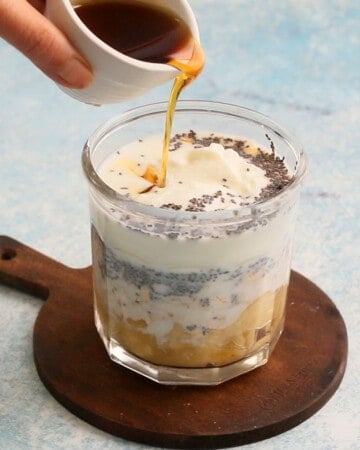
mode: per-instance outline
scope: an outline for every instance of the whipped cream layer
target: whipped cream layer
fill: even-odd
[[[274,183],[278,181],[281,188],[290,181],[285,164],[269,149],[262,149],[244,140],[232,139],[207,134],[197,134],[192,131],[174,137],[171,142],[167,172],[166,186],[162,188],[156,185],[157,174],[161,165],[163,139],[161,135],[148,137],[126,145],[106,159],[99,169],[99,174],[103,181],[116,191],[125,195],[138,202],[156,207],[187,211],[209,211],[238,208],[255,202],[278,191],[278,185],[274,191]],[[271,159],[275,164],[275,170],[268,170]]]

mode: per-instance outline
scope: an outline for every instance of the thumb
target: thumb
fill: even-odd
[[[26,56],[48,76],[56,82],[65,86],[73,88],[83,88],[90,84],[92,80],[92,73],[88,64],[68,41],[65,35],[25,0],[0,0],[0,36],[6,40]]]

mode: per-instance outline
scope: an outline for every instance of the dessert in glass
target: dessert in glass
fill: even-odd
[[[161,164],[162,132],[167,103],[153,104],[134,109],[104,124],[88,139],[83,152],[83,167],[89,183],[92,241],[95,323],[107,351],[112,360],[157,382],[167,384],[217,384],[254,369],[266,363],[284,328],[286,298],[290,273],[291,253],[299,192],[306,169],[306,158],[302,148],[295,138],[269,118],[251,110],[228,104],[202,101],[179,101],[175,112],[165,187],[156,185],[157,171]]]

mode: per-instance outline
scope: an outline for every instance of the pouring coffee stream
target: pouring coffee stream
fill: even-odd
[[[159,169],[149,166],[142,177],[159,187],[165,187],[172,126],[177,101],[182,90],[196,78],[203,68],[205,59],[203,50],[200,44],[184,21],[169,10],[144,3],[131,3],[127,1],[108,1],[100,3],[89,3],[82,5],[75,5],[75,11],[84,24],[101,40],[116,50],[132,58],[148,62],[166,64],[181,71],[176,77],[170,94],[166,119],[163,146],[161,167]]]
[[[177,101],[182,90],[198,76],[204,67],[205,57],[203,50],[199,42],[193,39],[193,49],[191,58],[186,62],[176,58],[170,61],[169,64],[182,71],[176,78],[170,95],[166,118],[163,147],[162,164],[161,168],[157,185],[160,187],[165,187],[166,183],[166,176],[168,163],[170,142],[173,119]]]

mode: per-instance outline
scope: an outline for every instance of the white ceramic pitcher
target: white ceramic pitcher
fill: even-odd
[[[89,3],[89,0],[47,0],[45,14],[69,39],[91,65],[94,73],[93,83],[85,89],[71,89],[60,86],[64,92],[80,101],[91,104],[98,105],[121,102],[144,94],[150,90],[176,77],[178,70],[166,64],[144,62],[127,56],[117,51],[101,40],[84,25],[74,10],[75,5]],[[199,33],[197,23],[193,11],[186,0],[141,0],[142,3],[150,3],[151,5],[164,7],[168,10],[172,11],[188,25],[194,37],[199,41]]]

